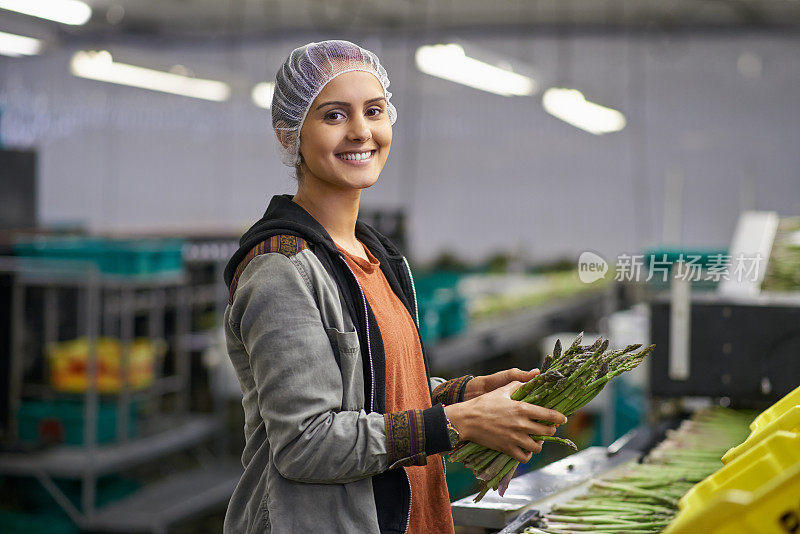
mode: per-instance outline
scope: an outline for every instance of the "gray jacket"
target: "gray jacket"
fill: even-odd
[[[402,470],[404,465],[424,465],[427,455],[447,449],[441,445],[441,428],[430,426],[431,415],[426,415],[428,442],[438,440],[437,451],[425,442],[425,428],[420,410],[384,415],[365,403],[365,391],[373,391],[374,376],[365,376],[365,369],[373,369],[372,362],[364,362],[364,352],[372,359],[372,352],[362,350],[356,325],[340,299],[341,290],[304,239],[278,236],[259,245],[240,264],[231,287],[231,297],[224,318],[228,353],[238,375],[243,395],[246,443],[242,458],[245,471],[229,503],[224,526],[224,533],[288,533],[317,531],[350,533],[404,532],[403,527],[383,528],[379,525],[380,508],[388,506],[385,498],[403,499],[403,495],[385,496],[374,485],[387,470]],[[469,376],[449,381],[431,377],[434,401],[443,403],[459,401]],[[424,436],[421,446],[409,438],[413,425]],[[427,412],[443,411],[442,404],[437,404]]]

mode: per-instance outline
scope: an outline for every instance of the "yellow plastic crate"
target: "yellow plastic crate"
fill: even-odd
[[[744,453],[749,450],[767,437],[777,431],[782,430],[796,433],[800,433],[800,404],[790,408],[778,417],[769,423],[754,431],[750,435],[743,443],[729,450],[722,458],[722,463],[727,464]]]
[[[50,379],[52,387],[58,391],[76,393],[84,392],[88,384],[88,368],[89,344],[87,337],[52,344],[47,347],[47,352],[50,369]],[[152,385],[157,357],[164,355],[164,341],[138,338],[131,342],[129,351],[127,372],[128,384],[131,389],[140,389]],[[97,360],[97,374],[96,387],[100,393],[115,393],[121,389],[122,377],[121,361],[123,346],[119,339],[102,337],[96,340]]]
[[[784,534],[800,531],[800,434],[779,430],[766,437],[750,449],[692,488],[679,502],[680,512],[666,530],[664,534]]]
[[[800,404],[800,385],[791,392],[785,396],[771,407],[763,412],[751,423],[750,427],[751,431],[756,431],[760,428],[762,428],[778,417],[783,413],[793,406]]]
[[[800,432],[800,386],[799,386],[757,417],[750,425],[751,432],[747,439],[741,445],[731,448],[722,458],[722,462],[726,464],[747,451],[764,438],[778,430],[784,430],[794,432]]]

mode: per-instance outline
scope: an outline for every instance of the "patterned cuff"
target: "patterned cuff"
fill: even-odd
[[[470,374],[465,376],[449,380],[441,384],[435,388],[432,394],[434,404],[439,403],[446,405],[452,404],[463,401],[465,389],[468,382],[474,377]]]
[[[425,428],[423,414],[423,410],[416,409],[385,414],[384,418],[387,437],[387,451],[389,470],[400,466],[421,465],[427,465],[427,456],[425,452]]]

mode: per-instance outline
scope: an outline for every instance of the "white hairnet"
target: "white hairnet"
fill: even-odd
[[[293,50],[276,75],[276,82],[271,108],[273,128],[282,136],[282,158],[287,165],[294,166],[299,162],[300,131],[312,103],[329,81],[344,73],[354,71],[363,71],[371,73],[378,79],[384,90],[390,123],[394,124],[396,117],[396,108],[389,102],[391,94],[387,89],[390,83],[386,71],[375,54],[348,41],[338,40],[329,40],[316,43],[311,43]]]

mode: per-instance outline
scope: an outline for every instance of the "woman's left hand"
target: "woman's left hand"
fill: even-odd
[[[518,368],[512,368],[489,375],[479,376],[473,378],[467,383],[464,395],[464,400],[469,400],[504,386],[513,381],[526,382],[536,377],[541,371],[535,368],[530,371],[524,371]]]

